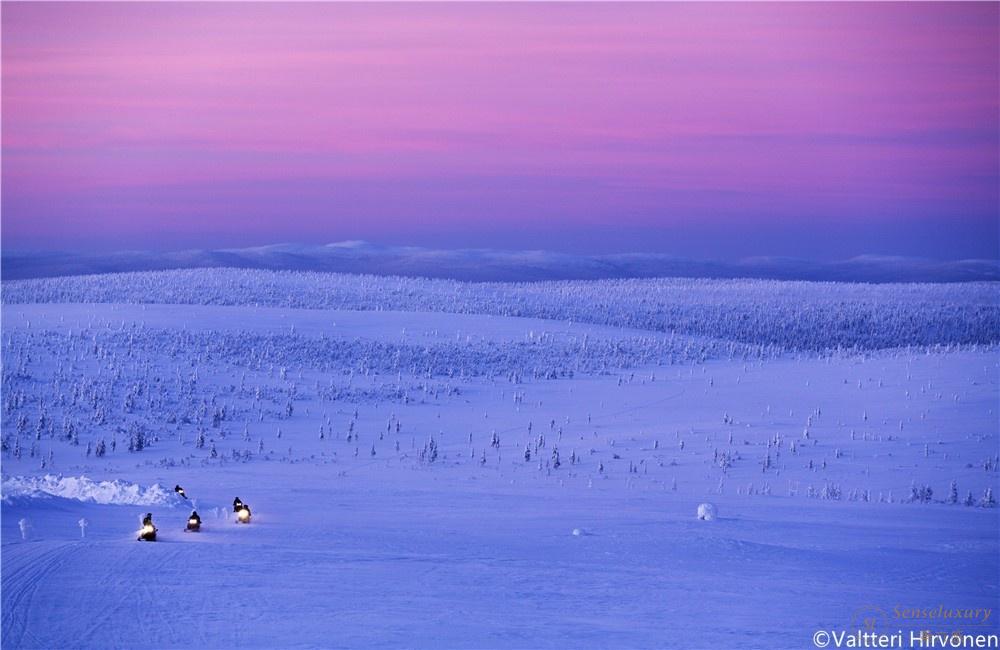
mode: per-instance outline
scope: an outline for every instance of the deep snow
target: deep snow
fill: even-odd
[[[1000,509],[962,505],[970,491],[977,505],[988,487],[998,493],[998,332],[985,344],[957,345],[974,327],[933,329],[934,345],[904,349],[800,350],[713,338],[710,331],[681,333],[603,323],[442,311],[356,311],[258,306],[259,292],[224,305],[31,303],[30,290],[50,298],[58,286],[6,284],[3,314],[3,363],[2,643],[5,648],[102,647],[538,647],[807,648],[816,629],[853,629],[864,616],[887,628],[969,629],[969,625],[897,619],[897,608],[993,608],[994,614],[976,630],[997,633],[1000,607]],[[180,483],[204,519],[203,533],[182,532],[190,505],[168,493],[161,503],[129,497]],[[996,286],[978,287],[977,305],[958,318],[995,318]],[[140,515],[152,510],[161,540],[151,545],[134,541]],[[237,495],[253,507],[249,526],[234,524],[229,505]],[[815,285],[819,297],[839,290],[844,311],[864,290]],[[565,301],[564,285],[539,285],[544,300]],[[697,508],[706,501],[719,507],[716,521],[698,521]],[[945,304],[932,286],[925,300],[910,286],[914,305]],[[899,306],[883,322],[912,318]],[[750,284],[758,295],[782,283]],[[99,440],[109,448],[101,459],[93,454]],[[126,451],[140,433],[144,450]],[[948,503],[953,480],[960,503]],[[808,297],[807,284],[787,288]],[[427,283],[433,301],[442,287]]]

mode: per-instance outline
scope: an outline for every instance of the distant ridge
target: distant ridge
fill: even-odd
[[[348,241],[324,245],[281,244],[241,249],[193,250],[162,253],[126,252],[99,254],[63,253],[4,253],[0,259],[3,280],[140,271],[220,267],[393,275],[477,281],[522,281],[668,277],[743,278],[881,283],[894,282],[959,282],[1000,280],[1000,260],[938,261],[918,258],[865,255],[838,262],[814,262],[778,257],[755,257],[734,262],[700,261],[659,254],[576,255],[543,251],[512,251],[488,249],[442,249],[384,246],[361,241]]]

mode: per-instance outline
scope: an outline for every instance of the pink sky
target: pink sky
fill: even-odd
[[[785,253],[817,258],[876,251],[950,257],[997,256],[998,186],[998,4],[463,4],[3,3],[3,247],[48,249],[217,247],[292,241],[325,242],[354,238],[399,243],[692,252],[700,257]]]

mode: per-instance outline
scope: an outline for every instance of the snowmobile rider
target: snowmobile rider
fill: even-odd
[[[233,511],[238,513],[240,509],[244,507],[244,505],[242,501],[241,501],[239,497],[234,498],[233,507]]]
[[[174,491],[178,494],[185,499],[189,498],[186,495],[185,490],[179,485],[175,485]]]
[[[202,522],[200,517],[196,511],[192,511],[191,515],[189,517],[189,522],[193,522],[195,524],[200,526]]]
[[[156,541],[156,534],[157,530],[152,521],[152,513],[146,513],[142,520],[142,528],[139,532],[138,541]]]

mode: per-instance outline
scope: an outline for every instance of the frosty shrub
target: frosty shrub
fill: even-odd
[[[714,504],[706,502],[699,505],[697,509],[697,519],[704,521],[714,521],[717,517],[717,508]]]

